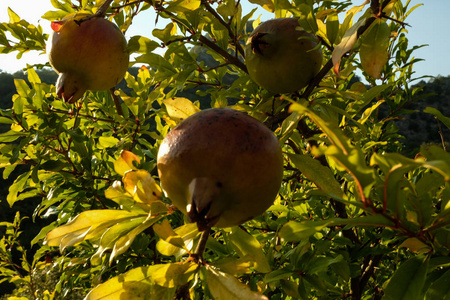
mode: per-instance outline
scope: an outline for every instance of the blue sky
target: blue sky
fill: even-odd
[[[415,52],[415,57],[425,59],[425,61],[418,63],[414,66],[417,76],[429,75],[434,76],[440,75],[445,76],[450,75],[450,62],[448,59],[448,52],[450,48],[450,19],[447,14],[450,10],[450,0],[411,0],[410,8],[419,3],[425,3],[418,8],[408,17],[407,23],[412,26],[408,28],[409,46],[426,44],[430,45]],[[0,0],[0,22],[8,22],[7,7],[11,7],[19,16],[34,24],[40,24],[44,29],[44,31],[48,33],[50,29],[50,25],[48,21],[40,19],[40,16],[47,11],[54,9],[48,0]],[[46,61],[46,57],[43,55],[39,56],[35,53],[31,52],[24,55],[22,60],[16,60],[16,54],[0,54],[0,69],[9,72],[14,72],[26,66],[26,63],[42,63]],[[127,34],[128,38],[133,35],[143,35],[148,36],[154,27],[155,22],[154,20],[155,14],[150,10],[138,16]],[[272,17],[264,12],[261,8],[254,16],[256,18],[260,13],[264,13],[261,19],[264,20]],[[363,0],[354,1],[355,5],[362,3]],[[245,5],[244,10],[249,11],[250,5]],[[243,1],[240,3],[247,3],[247,1]]]

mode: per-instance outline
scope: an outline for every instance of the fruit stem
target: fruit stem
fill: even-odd
[[[103,18],[106,16],[106,12],[113,1],[114,0],[105,0],[95,13],[84,18],[79,20],[78,23],[81,23],[85,21],[89,20],[93,18]]]
[[[200,237],[200,239],[194,252],[191,256],[195,259],[194,260],[200,263],[203,263],[203,254],[206,247],[207,239],[208,241],[210,230],[211,232],[211,227],[207,227],[202,233]]]
[[[120,100],[118,95],[115,94],[115,87],[114,87],[110,89],[110,92],[112,97],[118,114],[122,116],[124,116],[123,110],[122,109]]]
[[[94,15],[97,17],[105,17],[106,13],[107,10],[113,1],[114,0],[105,0],[105,1],[99,8]]]

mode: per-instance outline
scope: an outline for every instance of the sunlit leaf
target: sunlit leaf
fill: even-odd
[[[416,253],[424,253],[430,251],[430,246],[424,243],[420,240],[414,237],[413,238],[409,238],[405,240],[402,244],[399,245],[400,248],[403,247],[407,248],[412,251]]]
[[[114,170],[119,174],[123,176],[127,171],[132,170],[137,170],[135,163],[139,164],[140,162],[139,158],[133,153],[131,151],[123,150],[121,153],[119,158],[115,161],[114,162]]]
[[[150,215],[144,220],[143,220],[133,228],[131,226],[131,230],[125,235],[118,237],[114,244],[110,258],[110,265],[114,258],[128,250],[134,240],[136,236],[149,227],[159,220],[163,216],[155,216]],[[134,220],[129,221],[135,221]]]
[[[9,188],[9,192],[6,199],[11,208],[18,199],[18,197],[21,192],[23,192],[24,188],[26,185],[27,181],[31,174],[31,172],[25,172],[18,176],[16,180],[14,182]]]
[[[275,7],[272,0],[249,0],[250,3],[258,4],[266,10],[270,12],[273,12]]]
[[[267,300],[267,297],[257,292],[252,291],[249,286],[242,283],[236,278],[233,276],[220,271],[211,266],[205,265],[206,275],[206,279],[208,288],[214,299],[229,300],[241,299],[252,300]]]
[[[375,20],[366,32],[361,38],[360,54],[361,64],[364,71],[373,78],[377,79],[381,79],[381,73],[385,64],[387,63],[389,57],[388,50],[391,31],[389,25],[382,18]]]
[[[125,222],[128,220],[144,216],[147,216],[144,214],[138,214],[134,212],[130,212],[121,210],[114,210],[93,210],[82,212],[70,222],[54,229],[49,232],[44,240],[44,244],[51,246],[59,246],[62,252],[66,247],[74,245],[86,239],[97,238],[108,228],[121,222]]]
[[[23,137],[27,135],[27,134],[23,132],[19,132],[11,130],[12,131],[10,131],[3,133],[0,134],[0,142],[3,143],[11,142],[15,141],[21,137]]]
[[[156,285],[152,277],[153,274],[166,265],[163,264],[149,266],[136,268],[112,278],[105,282],[97,286],[86,296],[85,300],[110,300],[133,299],[150,299],[154,298],[159,299],[173,299],[173,295],[175,294],[175,289],[169,289]]]
[[[101,136],[103,137],[99,137],[98,144],[99,149],[104,149],[113,147],[120,141],[116,138],[111,136],[109,137]]]
[[[164,220],[160,223],[154,225],[153,228],[156,234],[161,238],[168,243],[173,245],[173,246],[185,249],[187,247],[186,246],[183,240],[180,236],[176,234],[171,225],[168,219],[162,219]]]
[[[176,122],[180,122],[199,111],[201,110],[195,105],[189,99],[181,97],[177,97],[175,98],[167,99],[163,101],[170,118]]]
[[[179,257],[189,252],[187,251],[193,248],[194,239],[198,236],[199,232],[196,223],[189,223],[178,227],[174,229],[175,237],[181,237],[183,242],[184,246],[180,247],[180,246],[172,243],[161,238],[157,243],[156,248],[161,254],[168,256],[172,256]],[[154,231],[158,233],[158,228]]]
[[[150,203],[157,200],[161,197],[162,193],[161,189],[151,175],[145,170],[131,170],[126,172],[122,180],[124,185],[125,190],[134,197],[135,201],[143,203]]]
[[[9,19],[9,23],[15,23],[20,22],[21,18],[10,8],[8,6],[8,11]]]
[[[351,27],[347,30],[342,38],[340,43],[334,48],[332,55],[332,62],[335,67],[335,71],[338,71],[338,66],[342,57],[349,51],[353,48],[357,40],[357,33],[359,28],[365,24],[366,18],[362,17]],[[355,7],[350,11],[347,14],[350,23],[353,18],[354,14],[362,10],[365,5],[369,3],[369,1],[365,1],[362,5]],[[342,28],[346,28],[343,25]]]
[[[225,257],[213,263],[212,265],[222,271],[231,275],[239,275],[253,272],[252,271],[252,267],[254,266],[254,259],[250,256],[252,255],[248,255],[241,258]]]
[[[182,263],[166,263],[160,268],[152,274],[152,278],[156,284],[169,288],[180,286],[185,284],[191,280],[195,274],[198,268],[198,264],[194,262],[186,262]]]
[[[331,45],[333,45],[338,37],[339,31],[339,20],[338,15],[335,11],[334,13],[332,13],[327,16],[326,25],[326,35]]]
[[[270,272],[271,270],[268,260],[262,249],[261,245],[256,238],[249,234],[245,232],[239,227],[233,227],[231,232],[229,236],[231,244],[237,253],[241,258],[246,256],[250,256],[255,262],[254,268],[259,272],[264,273]]]
[[[303,222],[291,221],[287,223],[283,226],[279,232],[279,236],[287,241],[298,241],[306,239],[325,228],[325,227],[349,225],[354,226],[366,226],[387,227],[394,226],[393,222],[381,215],[375,215],[371,216],[366,216],[355,218],[350,218],[346,219],[340,218],[331,218],[326,220],[316,221],[305,221]]]

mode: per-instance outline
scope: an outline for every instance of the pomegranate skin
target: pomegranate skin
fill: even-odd
[[[58,97],[63,98],[66,102],[73,103],[82,97],[86,90],[106,90],[112,88],[122,80],[128,68],[129,58],[126,39],[118,27],[113,23],[101,17],[86,18],[90,15],[78,13],[80,14],[70,14],[60,21],[52,22],[53,31],[50,35],[47,45],[47,52],[50,64],[59,74],[56,86]]]
[[[162,189],[176,207],[188,216],[189,221],[196,222],[200,230],[210,227],[229,227],[241,224],[261,214],[273,203],[279,190],[283,175],[283,160],[281,148],[275,135],[267,127],[257,120],[241,112],[228,108],[214,108],[201,111],[187,118],[167,134],[162,143],[158,152],[157,163]]]

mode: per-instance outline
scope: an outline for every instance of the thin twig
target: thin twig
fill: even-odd
[[[124,115],[121,104],[119,96],[115,94],[115,87],[114,87],[110,89],[110,92],[112,97],[118,114],[122,116],[123,117]]]

